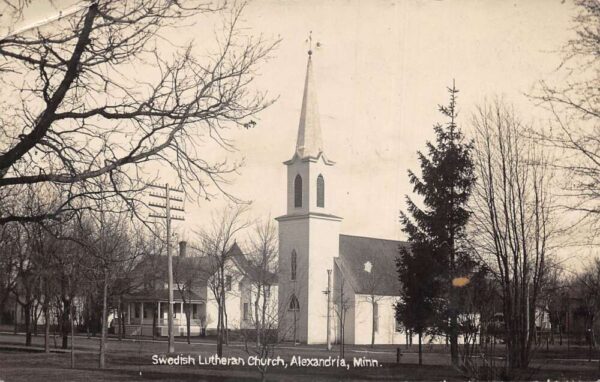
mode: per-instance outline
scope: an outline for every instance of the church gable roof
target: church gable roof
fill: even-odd
[[[346,235],[339,235],[339,256],[336,261],[343,275],[350,284],[356,294],[372,294],[384,296],[398,296],[401,286],[397,276],[396,259],[399,253],[399,248],[408,246],[408,243],[400,241],[363,237]]]

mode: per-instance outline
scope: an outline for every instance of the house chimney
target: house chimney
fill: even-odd
[[[180,241],[179,244],[179,256],[182,257],[186,257],[187,243],[186,241]]]

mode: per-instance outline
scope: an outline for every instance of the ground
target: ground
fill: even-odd
[[[70,368],[70,354],[54,347],[53,340],[51,354],[43,353],[43,336],[34,337],[31,350],[24,347],[24,336],[5,332],[0,334],[0,381],[87,381],[85,382],[104,381],[166,380],[173,381],[251,381],[260,380],[260,374],[254,366],[169,366],[152,365],[152,356],[165,354],[166,342],[162,340],[154,341],[150,338],[118,340],[112,337],[108,343],[107,367],[104,371],[97,368],[98,339],[76,336],[75,370]],[[351,362],[354,357],[375,359],[383,366],[362,368],[308,367],[271,368],[265,379],[277,381],[353,380],[357,381],[404,380],[465,380],[465,377],[450,367],[446,346],[425,346],[424,366],[418,367],[416,347],[400,346],[402,355],[400,364],[396,363],[396,346],[346,346],[345,358]],[[530,369],[519,379],[552,380],[599,380],[600,374],[597,353],[592,353],[594,358],[590,363],[586,347],[554,345],[537,349]],[[288,361],[294,355],[309,358],[337,358],[340,350],[336,347],[329,353],[323,346],[280,344],[277,354]],[[187,344],[184,339],[177,338],[176,343],[177,354],[208,357],[215,354],[216,347],[214,340],[195,338],[191,344]],[[248,354],[242,342],[233,342],[223,350],[226,356],[247,358]]]

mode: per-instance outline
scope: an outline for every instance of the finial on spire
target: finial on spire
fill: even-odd
[[[309,36],[306,40],[305,42],[307,42],[309,46],[308,54],[309,58],[311,57],[313,53],[312,38],[312,31],[309,31]],[[317,48],[321,47],[321,43],[317,41],[315,44],[315,48]]]

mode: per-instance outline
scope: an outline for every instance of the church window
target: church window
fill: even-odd
[[[295,177],[294,184],[294,207],[302,207],[302,179],[300,175],[299,174]]]
[[[295,250],[293,250],[291,256],[291,280],[294,281],[296,280],[297,272],[297,254]]]
[[[290,310],[295,311],[299,311],[300,308],[298,300],[296,296],[294,295],[293,294],[290,300],[289,309]]]
[[[322,175],[317,176],[317,207],[324,207],[324,200],[325,186],[324,179]]]

